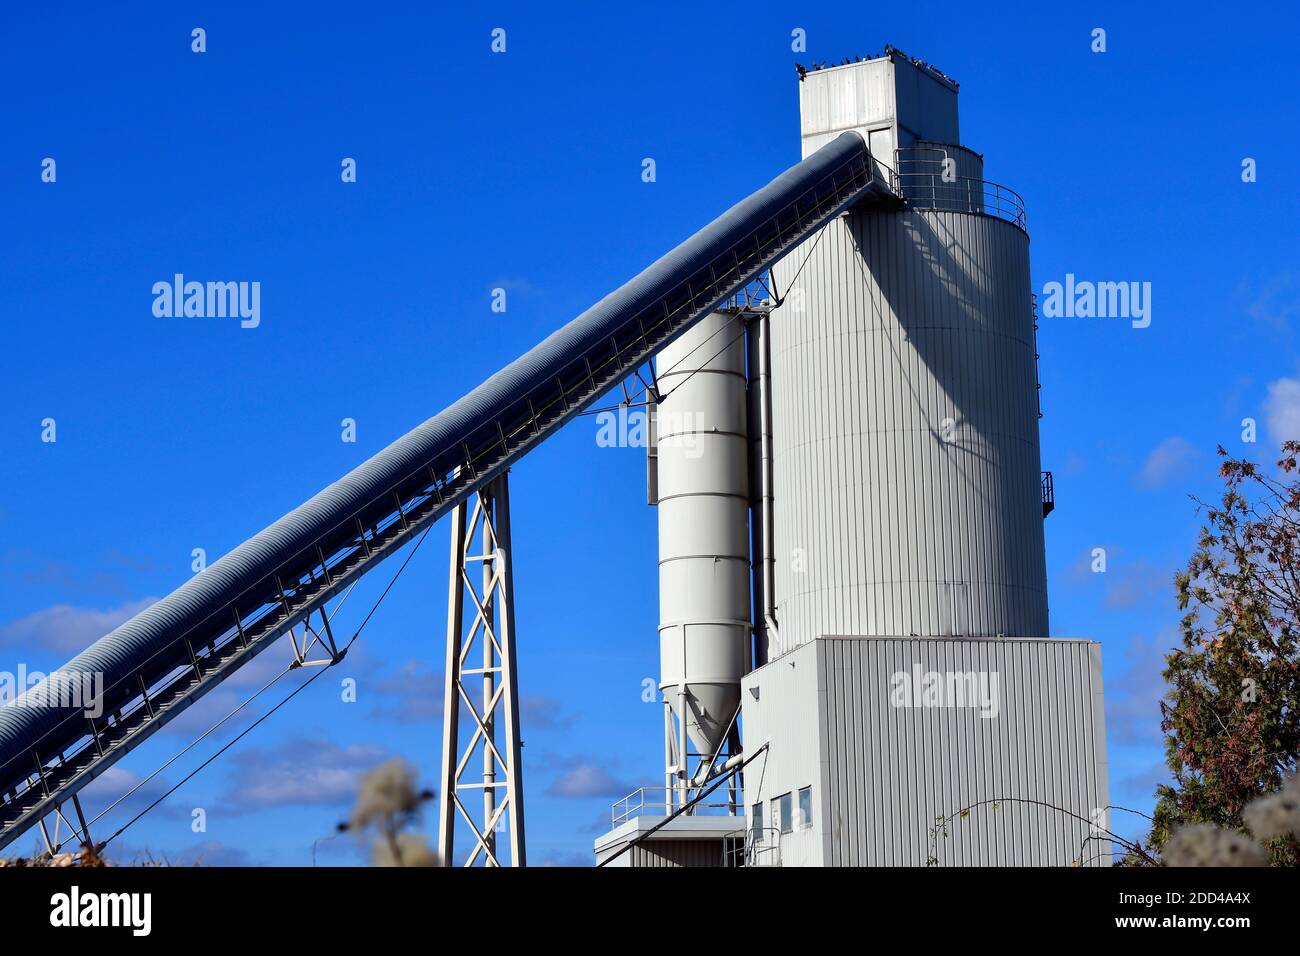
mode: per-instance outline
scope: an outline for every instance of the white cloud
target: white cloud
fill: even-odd
[[[500,288],[505,289],[508,293],[516,295],[534,295],[540,292],[539,287],[526,277],[512,276],[514,277],[501,277],[491,284],[491,289]]]
[[[1146,459],[1136,481],[1141,487],[1153,489],[1161,487],[1186,472],[1197,456],[1197,451],[1191,443],[1179,436],[1174,436],[1164,440],[1152,450]]]
[[[368,694],[370,699],[378,702],[372,712],[375,716],[390,717],[405,723],[439,722],[442,717],[444,698],[444,683],[442,673],[427,667],[418,660],[412,659],[405,662],[396,673],[380,677],[373,682],[374,693],[370,693],[370,681],[360,688],[360,692]]]
[[[572,868],[577,867],[594,867],[594,858],[592,852],[579,850],[577,851],[552,851],[545,856],[540,865],[544,867]]]
[[[83,650],[90,644],[149,606],[158,599],[150,597],[104,610],[81,608],[60,604],[38,611],[0,627],[0,647],[17,648],[24,652],[50,651],[72,656]]]
[[[1167,655],[1177,643],[1177,636],[1166,629],[1149,638],[1134,637],[1122,653],[1127,665],[1126,670],[1117,677],[1106,676],[1106,729],[1111,742],[1127,745],[1155,745],[1162,741],[1160,703],[1168,688],[1163,676]]]
[[[1286,440],[1300,440],[1300,380],[1289,378],[1283,378],[1268,385],[1268,395],[1265,401],[1265,423],[1269,437],[1274,442],[1274,451]]]
[[[577,763],[556,779],[546,792],[553,796],[569,798],[624,797],[633,791],[635,787],[614,777],[608,770],[596,764],[588,763]]]
[[[539,695],[523,695],[521,701],[521,722],[524,727],[532,729],[566,729],[574,723],[574,717],[566,712],[563,702],[558,699]]]
[[[1273,277],[1253,292],[1253,298],[1246,308],[1247,313],[1255,320],[1276,330],[1283,331],[1288,329],[1292,320],[1300,313],[1300,273],[1288,272]]]
[[[114,803],[113,816],[125,819],[147,809],[153,818],[190,818],[190,809],[179,802],[168,800],[169,783],[163,776],[155,776],[146,780],[139,774],[119,764],[106,769],[79,793],[91,820]]]
[[[1105,606],[1110,609],[1121,610],[1133,608],[1151,599],[1173,610],[1174,602],[1173,570],[1155,565],[1142,559],[1131,562],[1117,562],[1108,566],[1108,573],[1104,576],[1108,585],[1105,597]]]
[[[233,770],[223,803],[237,810],[249,810],[308,805],[345,805],[355,798],[360,777],[390,755],[384,747],[366,744],[340,745],[324,738],[295,738],[269,748],[252,748],[234,753],[228,758]]]

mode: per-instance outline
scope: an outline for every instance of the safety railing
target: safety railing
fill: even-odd
[[[771,287],[770,272],[751,282],[728,297],[719,307],[720,311],[740,313],[750,313],[770,310],[777,302]]]
[[[1010,188],[991,181],[956,174],[956,159],[940,147],[908,147],[896,150],[898,188],[908,205],[915,208],[986,214],[1005,220],[1027,231],[1025,206],[1022,197]]]
[[[682,804],[673,801],[671,791],[662,786],[639,788],[627,796],[615,802],[611,808],[612,825],[616,826],[640,816],[667,816],[679,809]],[[729,815],[735,813],[739,808],[737,804],[727,800],[719,802],[701,802],[693,806],[691,811],[697,815]]]

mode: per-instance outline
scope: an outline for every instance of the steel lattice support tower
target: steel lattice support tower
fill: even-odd
[[[455,509],[452,522],[439,824],[439,853],[444,865],[452,865],[457,815],[470,827],[475,843],[464,865],[526,865],[512,579],[508,480],[505,472]],[[467,741],[460,742],[460,718],[463,710],[473,722]],[[496,835],[509,833],[509,860],[503,860]]]

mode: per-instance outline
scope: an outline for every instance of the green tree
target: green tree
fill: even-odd
[[[1275,476],[1250,462],[1232,459],[1219,447],[1225,488],[1220,504],[1198,503],[1207,520],[1185,571],[1175,575],[1183,645],[1169,653],[1163,675],[1169,687],[1161,708],[1167,760],[1174,782],[1159,787],[1150,844],[1161,851],[1180,827],[1205,823],[1240,833],[1248,832],[1242,813],[1255,798],[1276,792],[1295,771],[1300,744],[1300,656],[1297,645],[1300,610],[1300,478],[1296,477],[1300,442],[1287,441]],[[1300,856],[1300,846],[1294,834],[1282,834],[1264,844],[1274,865],[1295,865]]]

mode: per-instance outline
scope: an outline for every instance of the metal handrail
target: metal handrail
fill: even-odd
[[[667,816],[677,809],[679,804],[672,803],[665,793],[664,785],[640,787],[611,805],[611,820],[613,825],[617,826],[641,815]],[[731,801],[714,803],[698,803],[691,810],[710,809],[730,811],[733,805]],[[647,794],[653,794],[656,799],[647,799]]]
[[[896,176],[901,194],[911,207],[989,214],[1009,222],[1027,232],[1025,201],[1016,191],[994,181],[964,176],[944,177],[944,160],[950,156],[945,148],[927,146],[902,147],[896,150],[898,170]],[[938,154],[943,158],[909,157],[920,153]]]
[[[781,831],[776,827],[765,827],[761,828],[736,830],[724,839],[723,867],[758,866],[780,866],[781,857],[780,853]],[[763,839],[753,839],[752,834],[765,834]]]
[[[768,309],[776,304],[776,297],[770,288],[770,284],[761,277],[729,296],[719,308],[720,310],[740,312],[749,312]]]

